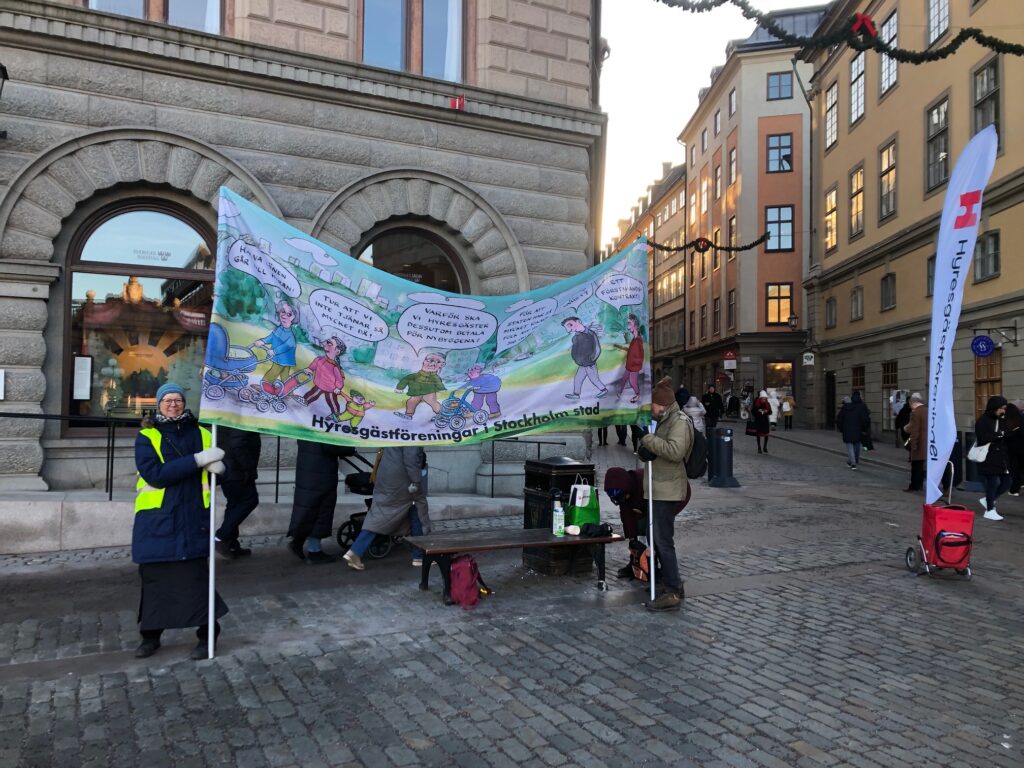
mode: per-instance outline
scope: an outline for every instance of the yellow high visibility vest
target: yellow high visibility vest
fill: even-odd
[[[135,514],[142,511],[161,508],[164,500],[165,489],[152,487],[138,474],[136,489],[137,493],[135,504]],[[152,427],[143,429],[139,433],[150,440],[158,457],[163,464],[164,461],[161,450],[162,434],[158,429]],[[210,504],[210,489],[208,472],[204,469],[201,476],[204,506],[208,508]],[[212,435],[208,429],[199,426],[204,451],[212,446]]]

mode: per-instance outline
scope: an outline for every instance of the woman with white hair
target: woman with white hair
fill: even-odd
[[[911,465],[909,486],[904,490],[908,492],[914,492],[922,490],[925,476],[927,416],[927,409],[924,405],[923,398],[920,393],[916,392],[910,395],[908,402],[911,411],[908,423],[902,429],[909,438],[910,461]]]

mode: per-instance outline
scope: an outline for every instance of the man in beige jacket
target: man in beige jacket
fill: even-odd
[[[689,418],[681,412],[675,399],[671,378],[665,377],[654,386],[652,398],[652,417],[658,422],[654,432],[643,436],[638,454],[643,461],[652,463],[653,489],[648,487],[648,475],[644,473],[644,490],[646,498],[653,498],[654,538],[656,555],[660,561],[663,590],[654,601],[645,603],[646,609],[654,611],[678,611],[684,596],[674,544],[674,519],[688,502],[690,493],[684,462],[689,455],[693,444],[693,425]]]

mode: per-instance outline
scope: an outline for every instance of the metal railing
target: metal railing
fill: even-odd
[[[494,445],[497,443],[509,443],[532,444],[537,445],[537,460],[540,461],[540,445],[558,445],[565,446],[567,442],[561,441],[550,441],[528,440],[514,438],[504,438],[491,440],[490,482],[490,498],[494,498],[495,466],[495,450]]]

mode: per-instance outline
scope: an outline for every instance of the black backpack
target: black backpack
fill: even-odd
[[[685,464],[686,474],[688,479],[697,479],[702,477],[706,474],[708,466],[708,444],[705,435],[694,427],[691,419],[691,426],[693,430],[693,439],[690,453],[685,460]]]

